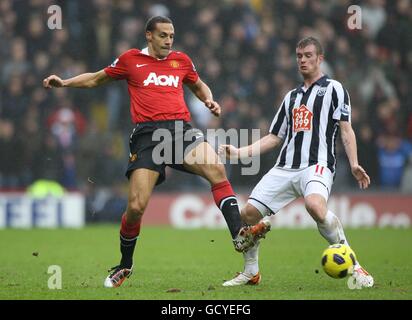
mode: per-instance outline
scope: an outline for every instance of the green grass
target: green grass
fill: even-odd
[[[301,230],[273,229],[262,243],[260,254],[260,268],[263,275],[262,283],[258,286],[248,286],[225,288],[221,286],[223,280],[231,278],[235,272],[242,270],[242,257],[232,249],[228,231],[224,230],[181,230],[157,227],[144,227],[135,254],[135,273],[120,289],[104,289],[102,285],[108,268],[117,264],[119,257],[118,226],[90,226],[81,230],[0,230],[0,299],[202,299],[234,299],[238,300],[271,299],[412,299],[412,256],[410,252],[412,229],[368,229],[346,230],[347,236],[359,259],[375,278],[375,288],[349,291],[345,280],[336,280],[328,277],[322,270],[320,264],[320,254],[327,244],[315,229]],[[47,284],[50,276],[47,272],[49,265],[59,265],[62,269],[62,290],[49,290]],[[179,289],[179,292],[166,292],[170,289]]]

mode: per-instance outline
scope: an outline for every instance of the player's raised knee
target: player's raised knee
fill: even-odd
[[[129,214],[137,219],[143,216],[145,210],[147,205],[147,201],[143,199],[136,196],[130,199],[129,198],[128,206],[127,210]]]
[[[259,222],[262,217],[262,215],[258,212],[256,208],[255,208],[249,204],[247,204],[241,211],[241,219],[245,224],[250,225],[254,225]]]

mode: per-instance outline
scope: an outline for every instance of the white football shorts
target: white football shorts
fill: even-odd
[[[259,182],[253,190],[248,200],[250,204],[257,208],[263,217],[269,215],[277,213],[281,209],[294,200],[302,196],[304,197],[310,194],[319,194],[323,196],[327,202],[330,194],[333,182],[333,173],[325,166],[319,164],[298,170],[282,169],[274,166]]]

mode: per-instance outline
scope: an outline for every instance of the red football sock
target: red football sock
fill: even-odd
[[[212,191],[214,199],[216,204],[222,212],[232,236],[232,239],[235,239],[239,232],[242,226],[237,200],[234,192],[230,183],[226,180],[212,186]]]
[[[131,225],[127,224],[126,219],[126,214],[123,214],[122,216],[120,233],[122,237],[129,239],[131,239],[135,238],[140,234],[141,222],[141,218],[139,219],[137,223]]]
[[[212,191],[215,202],[217,206],[221,209],[222,200],[224,200],[230,197],[235,197],[235,194],[229,181],[224,181],[216,184],[212,186]]]

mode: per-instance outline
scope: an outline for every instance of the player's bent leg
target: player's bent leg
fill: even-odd
[[[259,270],[258,258],[259,252],[260,239],[265,237],[265,235],[270,229],[271,225],[267,217],[262,219],[262,215],[256,207],[248,203],[242,210],[242,218],[250,223],[256,224],[254,226],[242,228],[241,232],[247,228],[248,231],[245,237],[249,237],[249,243],[253,244],[250,248],[246,248],[243,253],[244,263],[244,268],[243,272],[238,272],[233,279],[226,281],[221,285],[225,286],[256,285],[260,283],[261,277]]]
[[[306,195],[304,199],[305,201],[305,205],[306,209],[308,212],[317,223],[322,223],[324,222],[327,211],[327,207],[326,200],[322,194],[316,193],[311,193],[313,194]],[[317,182],[312,182],[315,183],[319,183]]]
[[[225,169],[213,148],[207,142],[203,142],[199,144],[184,157],[184,167],[189,171],[203,177],[208,180],[211,185],[211,190],[216,204],[221,211],[225,219],[231,234],[236,251],[244,251],[237,240],[239,237],[239,233],[243,225],[240,217],[239,208],[235,194],[230,183],[227,179]]]
[[[320,190],[319,193],[312,193],[305,195],[305,206],[307,210],[314,220],[316,221],[318,229],[321,235],[331,244],[335,244],[340,243],[349,245],[346,238],[343,228],[337,216],[331,211],[327,209],[327,207],[325,195],[320,193]],[[309,185],[313,183],[319,186],[319,183],[315,182],[310,182]]]
[[[214,149],[206,142],[201,142],[184,157],[184,166],[187,170],[204,178],[208,180],[212,186],[221,182],[227,180],[225,169]]]
[[[130,177],[129,187],[128,204],[125,214],[122,216],[122,220],[120,232],[120,248],[122,256],[120,264],[114,267],[109,270],[110,273],[104,281],[104,286],[108,288],[118,287],[132,274],[133,268],[133,255],[137,239],[140,233],[141,220],[150,197],[159,176],[158,172],[152,170],[140,168],[133,171]]]
[[[320,233],[330,244],[337,244],[337,243],[349,245],[347,240],[341,223],[337,216],[331,211],[327,209],[325,196],[320,194],[312,193],[305,196],[305,206],[308,211],[316,222]],[[357,283],[364,287],[372,287],[374,283],[373,277],[356,261],[352,275],[355,279]]]
[[[130,177],[128,195],[128,203],[126,213],[126,221],[129,225],[135,223],[140,220],[143,215],[151,195],[156,184],[158,178],[160,174],[156,171],[144,168],[140,168],[133,171]]]
[[[241,217],[242,221],[248,225],[254,225],[258,223],[262,218],[263,217],[259,210],[256,207],[249,203],[247,203],[245,207],[241,209]]]

